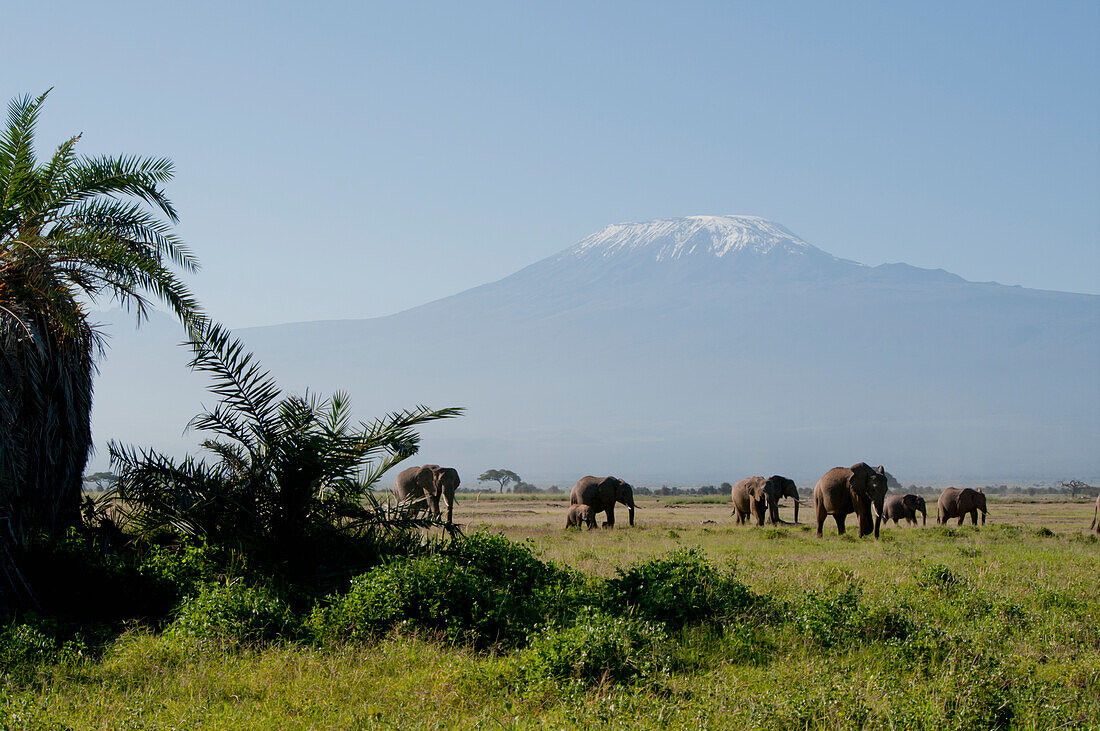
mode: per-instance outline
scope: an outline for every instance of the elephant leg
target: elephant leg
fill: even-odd
[[[842,535],[845,533],[845,529],[846,515],[842,513],[837,513],[834,517],[837,525],[838,531],[838,535]]]
[[[964,512],[963,514],[959,516],[957,524],[958,526],[962,526],[964,522],[966,515]]]
[[[970,516],[972,520],[972,525],[977,526],[978,522],[977,513],[978,513],[977,509],[973,509],[970,513]]]
[[[816,534],[818,538],[822,537],[823,531],[823,527],[826,517],[826,513],[823,505],[821,505],[819,501],[815,500],[815,506],[817,526],[817,530]]]
[[[615,524],[614,509],[614,505],[613,503],[606,508],[606,520],[604,524],[604,528],[613,528]]]

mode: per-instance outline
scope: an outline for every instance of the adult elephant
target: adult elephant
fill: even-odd
[[[743,479],[734,484],[731,489],[731,495],[735,516],[735,523],[740,524],[746,524],[751,516],[755,516],[758,525],[763,526],[764,518],[769,502],[769,498],[766,486],[767,481],[762,475]]]
[[[922,513],[922,524],[926,525],[926,502],[923,497],[911,494],[891,495],[886,498],[884,504],[884,516],[886,520],[892,520],[896,526],[902,518],[908,523],[917,525],[916,512]]]
[[[573,487],[570,494],[570,505],[587,505],[591,512],[591,520],[595,521],[595,514],[605,511],[606,517],[603,527],[613,527],[615,523],[614,508],[616,501],[628,507],[629,525],[634,526],[635,508],[632,486],[624,481],[612,476],[601,478],[590,476],[584,476]]]
[[[780,500],[786,497],[792,498],[794,502],[794,522],[798,524],[798,514],[800,502],[797,487],[794,481],[780,475],[772,475],[767,481],[765,488],[769,496],[769,509],[772,525],[777,524],[781,522],[778,515],[778,505]]]
[[[958,518],[958,525],[962,525],[967,514],[971,516],[973,526],[978,524],[977,514],[980,509],[982,515],[981,524],[985,525],[987,510],[985,493],[969,488],[959,489],[952,486],[944,490],[938,501],[938,523],[944,526],[950,518]]]
[[[883,505],[887,490],[887,479],[883,465],[875,469],[862,462],[847,468],[838,467],[827,471],[814,487],[814,500],[817,523],[817,536],[822,537],[823,525],[827,515],[833,515],[840,535],[844,534],[846,514],[855,512],[859,521],[861,537],[873,533],[878,538],[883,512]],[[871,508],[875,509],[877,516],[872,520]]]
[[[417,512],[426,505],[428,513],[431,517],[438,519],[441,515],[440,502],[441,497],[446,504],[447,509],[446,524],[452,524],[455,491],[460,483],[459,475],[454,468],[435,465],[423,465],[406,468],[399,473],[395,480],[393,492],[399,503],[407,503],[414,507]]]
[[[760,476],[745,478],[731,487],[731,497],[737,524],[746,523],[751,516],[755,516],[759,525],[764,525],[764,513],[767,512],[771,524],[776,525],[781,522],[778,515],[778,503],[784,497],[794,498],[795,523],[798,523],[798,512],[799,502],[797,488],[793,480],[777,475],[766,478]]]

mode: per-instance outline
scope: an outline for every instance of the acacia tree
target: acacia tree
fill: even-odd
[[[1091,489],[1090,485],[1080,480],[1075,479],[1068,481],[1060,481],[1059,485],[1070,493],[1071,498],[1076,498],[1079,492]]]
[[[506,486],[510,483],[519,484],[523,482],[522,478],[513,471],[504,469],[494,469],[488,470],[478,477],[479,482],[497,481],[500,485],[500,493],[503,493]]]
[[[47,161],[37,161],[34,130],[47,93],[10,102],[6,129],[0,130],[0,535],[19,546],[35,530],[57,532],[78,519],[83,474],[91,443],[90,422],[95,354],[104,348],[104,337],[89,320],[88,305],[103,299],[115,300],[144,320],[152,299],[162,302],[188,326],[202,321],[197,302],[172,269],[195,272],[198,263],[170,230],[178,215],[160,187],[173,177],[173,165],[167,158],[113,157],[83,158],[75,153],[80,134],[60,144]]]

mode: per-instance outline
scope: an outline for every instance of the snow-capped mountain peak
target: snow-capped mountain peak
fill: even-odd
[[[606,258],[624,254],[641,254],[655,261],[669,261],[687,257],[708,256],[719,258],[741,252],[762,255],[767,255],[779,252],[798,255],[825,253],[802,240],[784,227],[761,217],[741,215],[697,216],[610,225],[584,239],[569,250],[568,254],[580,258],[602,257]]]

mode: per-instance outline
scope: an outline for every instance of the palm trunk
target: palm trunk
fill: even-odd
[[[22,546],[33,533],[41,530],[57,535],[78,521],[83,474],[91,446],[90,421],[93,367],[91,330],[87,328],[61,337],[48,316],[26,310],[0,312],[0,487],[0,517],[15,546]]]

